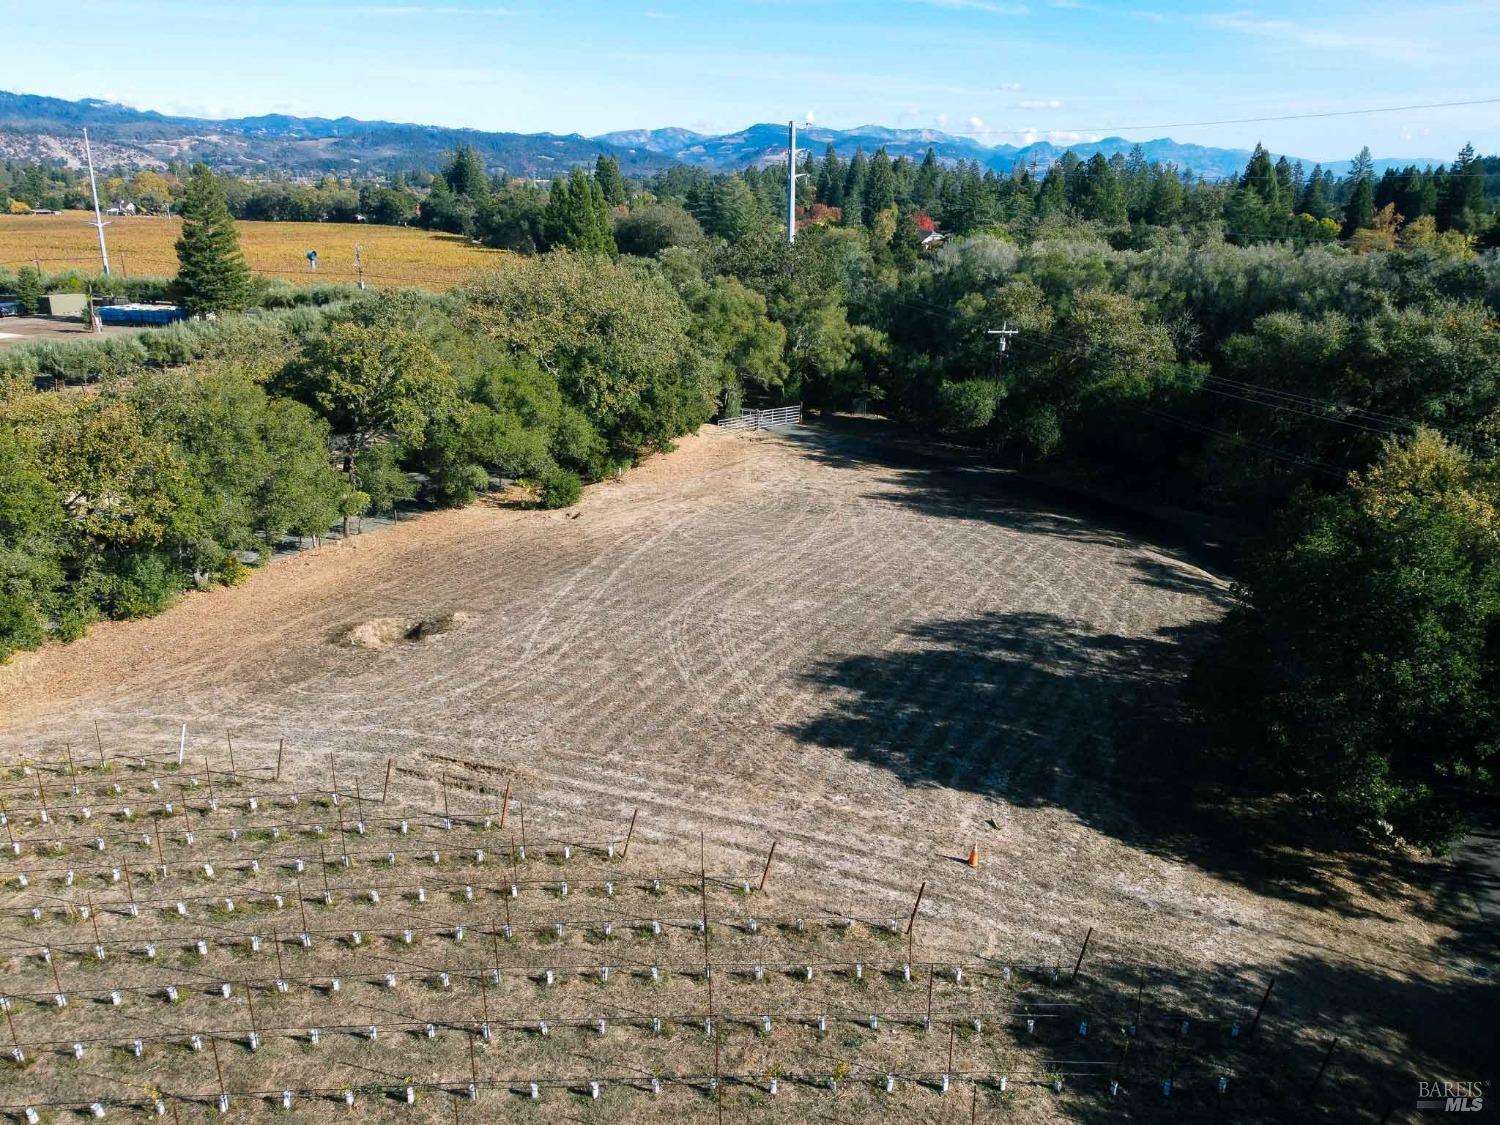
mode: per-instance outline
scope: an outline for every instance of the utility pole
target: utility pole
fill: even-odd
[[[1010,338],[1019,334],[1019,330],[1009,328],[1008,321],[999,329],[992,328],[986,330],[986,336],[997,337],[998,350],[996,362],[997,370],[1008,351],[1008,345]]]
[[[789,121],[788,186],[787,233],[788,243],[794,243],[796,236],[796,200],[797,162],[796,121]]]
[[[107,224],[103,222],[100,210],[94,166],[92,162],[91,149],[87,131],[85,128],[83,134],[85,145],[86,159],[88,167],[95,220],[92,224],[97,230],[102,263],[102,271],[105,276],[110,275],[110,266],[105,237],[104,228]]]
[[[357,274],[357,288],[362,291],[365,289],[363,274],[361,246],[357,244],[354,248],[354,261]]]

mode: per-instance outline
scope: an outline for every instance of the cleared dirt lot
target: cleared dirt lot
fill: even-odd
[[[173,752],[187,722],[189,764],[206,753],[224,770],[227,729],[244,764],[267,764],[285,737],[287,781],[327,789],[331,753],[346,790],[356,776],[370,794],[393,757],[392,799],[429,813],[442,808],[441,776],[455,813],[492,814],[507,782],[534,839],[619,840],[639,808],[631,861],[694,872],[702,831],[709,874],[757,879],[771,841],[778,842],[766,915],[850,915],[870,921],[904,918],[925,881],[914,959],[1070,968],[1089,928],[1088,974],[1123,1013],[1142,985],[1208,1012],[1247,1020],[1267,979],[1276,976],[1275,1031],[1257,1058],[1215,1064],[1300,1092],[1332,1036],[1345,1039],[1315,1114],[1342,1121],[1410,1107],[1414,1074],[1478,1079],[1474,1028],[1493,995],[1473,973],[1489,955],[1447,866],[1259,856],[1250,843],[1211,846],[1136,815],[1119,794],[1132,783],[1122,748],[1140,736],[1176,737],[1169,706],[1187,652],[1221,608],[1226,584],[1173,551],[967,463],[889,445],[874,434],[810,429],[782,436],[704,432],[617,482],[591,488],[576,513],[517,512],[484,505],[424,517],[344,545],[281,560],[238,588],[195,595],[155,621],[100,627],[81,643],[18,658],[0,673],[0,762],[91,751],[96,720],[107,752]],[[986,1111],[1117,1120],[1119,1103],[1027,1096]],[[638,1101],[569,1102],[580,1115],[641,1118]],[[409,641],[379,619],[406,624],[457,614],[443,632]],[[1166,1114],[1138,1074],[1131,1114],[1149,1119]],[[932,1098],[904,1111],[926,1121],[970,1113]],[[865,1120],[877,1111],[808,1101],[833,1119]],[[957,861],[977,842],[983,859],[977,872]],[[702,1098],[672,1113],[707,1115]],[[448,1105],[427,1105],[430,1120],[448,1120]]]

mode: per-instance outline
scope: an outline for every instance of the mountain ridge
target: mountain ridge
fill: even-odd
[[[162,114],[96,98],[74,100],[0,91],[0,157],[78,163],[82,160],[81,129],[89,128],[97,162],[106,167],[161,167],[172,161],[202,161],[217,169],[252,175],[381,175],[436,167],[448,150],[461,143],[474,145],[490,170],[544,179],[603,154],[616,156],[626,174],[642,175],[680,163],[721,171],[786,162],[786,126],[761,122],[724,134],[707,134],[678,127],[620,130],[598,135],[500,132],[349,117],[305,117],[276,113],[222,119]],[[819,153],[830,143],[846,159],[862,146],[868,154],[883,145],[892,158],[921,159],[930,146],[945,164],[966,160],[1003,174],[1024,163],[1041,173],[1070,149],[1085,160],[1096,152],[1109,156],[1140,146],[1148,161],[1173,164],[1186,173],[1214,180],[1237,175],[1251,156],[1250,150],[1181,143],[1166,137],[1137,142],[1115,137],[1061,144],[1040,140],[1024,145],[985,145],[974,139],[928,128],[905,129],[869,124],[842,130],[813,125],[802,128],[798,145]],[[1440,163],[1432,158],[1386,158],[1375,161],[1376,169]],[[1336,173],[1348,169],[1349,160],[1322,163]],[[1315,161],[1301,160],[1310,171]]]

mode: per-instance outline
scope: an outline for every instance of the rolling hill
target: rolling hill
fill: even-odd
[[[644,174],[679,162],[720,170],[785,162],[786,126],[767,122],[715,137],[679,128],[628,130],[595,136],[496,132],[349,118],[308,118],[277,114],[219,120],[165,115],[96,99],[76,101],[0,91],[0,159],[59,161],[75,165],[82,161],[81,129],[89,128],[98,162],[104,166],[159,167],[173,161],[203,161],[216,168],[250,175],[280,173],[296,176],[381,174],[436,167],[458,143],[475,146],[491,171],[545,178],[578,164],[590,164],[599,153],[614,153],[626,174]],[[943,162],[971,161],[1004,174],[1019,164],[1044,170],[1070,149],[1082,157],[1128,152],[1137,142],[1117,136],[1063,146],[1043,141],[1020,147],[1008,144],[992,146],[932,129],[897,129],[871,125],[842,130],[813,126],[802,131],[801,143],[818,152],[830,143],[845,158],[862,146],[869,153],[883,145],[892,157],[922,158],[930,147]],[[1187,144],[1161,138],[1138,143],[1149,160],[1174,164],[1186,172],[1215,180],[1239,173],[1251,154],[1247,150]],[[1377,172],[1389,165],[1437,163],[1429,159],[1377,160]],[[1340,172],[1348,162],[1326,165]]]

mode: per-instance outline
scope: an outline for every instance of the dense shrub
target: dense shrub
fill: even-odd
[[[542,507],[549,509],[557,509],[569,507],[578,502],[582,492],[582,482],[576,474],[564,469],[554,469],[544,473],[539,482],[542,494]]]

